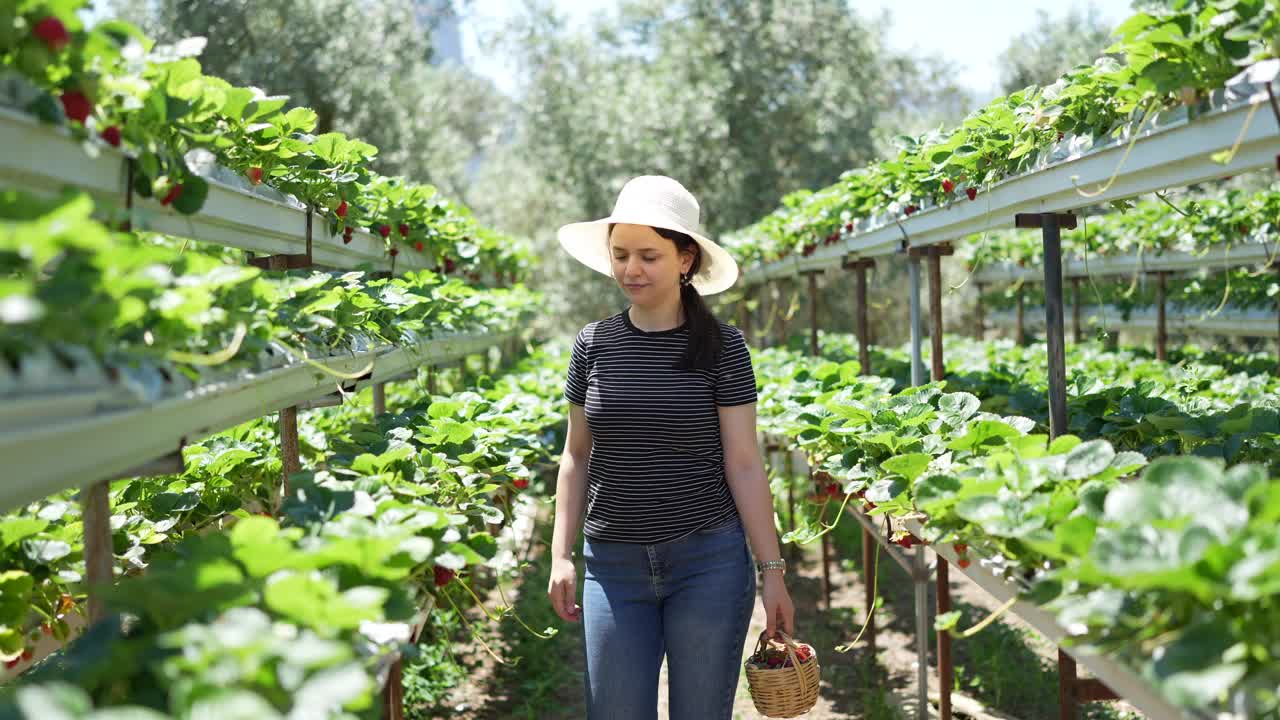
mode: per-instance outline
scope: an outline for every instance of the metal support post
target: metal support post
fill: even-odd
[[[1068,428],[1066,395],[1065,353],[1063,310],[1061,242],[1060,228],[1076,228],[1076,216],[1068,214],[1034,213],[1016,215],[1015,225],[1020,228],[1041,228],[1043,240],[1045,307],[1046,311],[1046,335],[1050,415],[1050,437],[1056,438],[1066,433]],[[1114,694],[1096,681],[1078,680],[1075,661],[1059,648],[1058,652],[1060,717],[1064,720],[1075,720],[1078,702],[1114,698]]]
[[[375,415],[381,415],[386,413],[386,383],[379,382],[373,385],[372,394],[373,392],[373,411]]]
[[[808,284],[810,331],[810,355],[816,358],[820,356],[818,332],[818,297],[817,278],[820,272],[807,272]],[[828,611],[831,606],[830,592],[831,588],[830,579],[830,533],[824,533],[821,537],[822,565],[822,584],[821,588],[824,601],[824,606]],[[810,477],[812,477],[812,467],[810,467]]]
[[[84,539],[85,578],[88,588],[88,621],[93,624],[107,615],[103,594],[113,582],[114,555],[110,521],[109,483],[104,481],[93,484],[81,491],[82,518]]]
[[[945,366],[943,352],[943,321],[941,301],[942,288],[940,263],[942,257],[953,254],[953,249],[947,244],[906,249],[910,257],[924,257],[928,265],[929,305],[931,346],[931,368],[930,379],[935,382],[945,380]],[[954,678],[950,633],[941,631],[937,635],[937,655],[940,697],[939,716],[940,720],[952,720],[951,695]],[[936,612],[940,615],[950,611],[951,603],[947,560],[937,555],[936,598]],[[918,281],[914,285],[918,288]]]
[[[807,272],[808,280],[808,287],[810,331],[810,355],[817,358],[820,354],[818,335],[818,301],[817,278],[819,272]]]
[[[937,631],[937,646],[939,681],[939,719],[944,720],[952,720],[951,696],[954,680],[954,673],[951,649],[951,634],[946,631]],[[949,582],[949,562],[940,555],[937,555],[936,586],[936,614],[941,616],[951,611],[952,606]]]
[[[869,331],[867,293],[867,271],[875,266],[874,260],[866,259],[862,260],[847,260],[842,264],[844,268],[855,271],[855,317],[859,350],[859,364],[863,375],[871,375],[871,365],[869,353],[871,342]]]
[[[954,254],[953,248],[947,243],[922,247],[907,248],[908,255],[925,258],[928,266],[929,302],[931,345],[931,380],[936,382],[945,379],[945,372],[943,358],[943,323],[941,301],[942,288],[940,262],[942,257]]]
[[[1157,322],[1155,342],[1156,358],[1161,361],[1167,361],[1168,355],[1167,350],[1168,340],[1166,307],[1167,303],[1167,277],[1169,272],[1156,272],[1156,290]]]
[[[976,283],[977,298],[975,305],[975,338],[982,342],[985,338],[985,322],[983,297],[985,290],[985,283]]]
[[[912,575],[914,591],[916,648],[917,660],[917,720],[926,720],[929,716],[928,687],[928,644],[929,622],[928,590],[929,572],[926,564],[925,547],[922,545],[917,547],[912,557]]]
[[[431,395],[435,395],[437,386],[436,379],[435,365],[428,365],[427,371],[428,373],[427,381],[428,393]]]
[[[1016,295],[1015,343],[1020,346],[1026,345],[1024,315],[1025,315],[1024,304],[1024,285],[1019,285]]]
[[[1073,341],[1076,345],[1083,343],[1083,331],[1081,319],[1081,309],[1080,290],[1081,278],[1077,276],[1071,278],[1072,294],[1072,313]]]
[[[1032,213],[1016,215],[1015,225],[1020,228],[1041,228],[1043,236],[1044,289],[1046,318],[1046,343],[1048,354],[1048,374],[1051,436],[1056,438],[1067,432],[1064,324],[1063,310],[1061,240],[1060,228],[1076,228],[1076,216],[1068,214]]]
[[[402,660],[396,660],[389,669],[386,684],[382,691],[383,707],[383,720],[404,720],[404,697]]]
[[[783,470],[785,474],[787,491],[788,520],[791,530],[796,529],[794,486],[794,460],[791,448],[780,446],[780,450],[783,454]],[[791,560],[796,560],[798,550],[795,544],[791,543],[789,547],[792,555]]]
[[[301,472],[300,455],[300,449],[297,423],[298,409],[295,405],[279,410],[279,431],[281,443],[282,459],[282,484],[277,511],[289,492],[289,479],[293,473]]]
[[[922,341],[923,335],[922,328],[920,292],[920,274],[919,259],[912,256],[909,260],[910,298],[911,352],[911,385],[918,386],[925,383],[925,376],[922,358]]]

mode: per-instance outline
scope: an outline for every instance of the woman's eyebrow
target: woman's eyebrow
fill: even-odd
[[[658,252],[661,250],[659,248],[651,247],[644,247],[634,250],[637,252]],[[628,249],[624,248],[615,247],[614,252],[620,251],[625,251]]]

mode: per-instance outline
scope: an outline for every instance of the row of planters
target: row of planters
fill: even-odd
[[[245,190],[319,211],[329,234],[349,243],[357,229],[379,237],[392,258],[402,252],[424,253],[440,273],[464,275],[474,282],[513,277],[531,267],[531,247],[478,224],[467,208],[441,197],[433,186],[380,175],[371,168],[379,150],[369,144],[334,131],[316,134],[317,114],[309,108],[288,107],[288,97],[269,95],[255,87],[238,87],[202,72],[197,57],[205,43],[199,37],[168,45],[157,45],[134,26],[118,20],[104,20],[86,29],[81,18],[89,4],[84,0],[8,3],[0,6],[0,105],[65,127],[93,153],[122,150],[131,158],[132,192],[183,214],[199,213],[210,191],[206,176],[241,185]],[[218,168],[212,172],[196,172],[211,159]]]
[[[1171,3],[1149,3],[1115,29],[1107,55],[1091,64],[1074,67],[1048,87],[1032,86],[993,100],[964,119],[956,128],[931,131],[917,137],[899,136],[900,151],[896,157],[848,172],[835,184],[816,191],[800,190],[783,198],[779,209],[727,239],[741,264],[771,263],[792,254],[808,255],[849,235],[934,207],[980,201],[993,184],[1084,153],[1156,123],[1152,119],[1164,114],[1178,118],[1213,109],[1212,95],[1249,65],[1280,56],[1280,15],[1274,3],[1225,0],[1189,0]]]
[[[1064,259],[1077,261],[1127,255],[1155,258],[1166,252],[1202,254],[1213,248],[1247,244],[1267,244],[1280,224],[1280,185],[1275,184],[1260,190],[1251,190],[1235,187],[1179,198],[1178,202],[1165,198],[1118,202],[1120,212],[1088,218],[1079,227],[1062,238]],[[959,252],[969,268],[984,268],[999,263],[1040,268],[1043,261],[1043,241],[1038,233],[1001,230],[991,232],[963,245]]]
[[[1185,276],[1170,278],[1166,281],[1166,309],[1171,316],[1181,313],[1210,318],[1220,316],[1228,317],[1249,311],[1273,311],[1280,296],[1280,284],[1275,273],[1242,268],[1224,269],[1209,267],[1210,272],[1200,276]],[[1122,319],[1158,305],[1158,291],[1156,281],[1141,273],[1128,278],[1092,278],[1080,291],[1081,306],[1102,306],[1114,308],[1114,317]],[[1044,294],[1042,285],[1016,282],[1006,287],[997,287],[982,293],[981,300],[986,310],[1010,310],[1016,308],[1019,294],[1028,313],[1039,313],[1044,304]]]
[[[27,674],[0,702],[0,717],[46,718],[195,717],[316,718],[381,718],[378,689],[393,655],[416,656],[410,636],[423,603],[459,611],[454,585],[476,600],[475,579],[509,574],[512,563],[495,563],[499,544],[488,528],[507,519],[507,498],[529,490],[537,469],[553,459],[564,419],[557,399],[565,358],[539,350],[497,381],[482,379],[482,387],[435,397],[406,385],[388,399],[399,411],[374,417],[362,402],[302,416],[304,471],[290,477],[290,492],[276,518],[261,510],[282,463],[269,425],[257,420],[187,449],[189,469],[181,475],[123,481],[112,487],[113,526],[119,581],[108,593],[111,616]],[[83,599],[77,508],[68,496],[42,501],[2,520],[6,628],[36,628],[21,634],[66,633],[65,621]]]
[[[1265,717],[1280,712],[1280,638],[1278,634],[1280,551],[1273,525],[1280,516],[1280,479],[1264,466],[1246,462],[1229,466],[1216,457],[1159,456],[1184,449],[1116,434],[1120,446],[1141,447],[1154,458],[1111,443],[1098,424],[1120,418],[1114,409],[1090,416],[1088,393],[1075,395],[1071,415],[1093,429],[1090,441],[1071,434],[1050,441],[1042,421],[1008,412],[1008,407],[940,383],[897,389],[894,379],[859,376],[856,362],[840,363],[777,349],[756,353],[762,429],[806,452],[819,487],[835,484],[836,494],[814,500],[841,503],[836,523],[849,503],[894,520],[894,539],[907,547],[918,542],[950,545],[964,567],[977,560],[1018,586],[1023,596],[1053,613],[1075,643],[1091,645],[1132,665],[1171,702],[1193,711],[1228,711],[1240,717]],[[805,543],[825,530],[809,514],[784,539]],[[1229,436],[1219,435],[1194,449],[1229,444]],[[924,523],[918,537],[904,529],[908,520]],[[1128,424],[1140,428],[1150,416],[1139,413]],[[946,630],[957,621],[953,614],[937,621]],[[1274,443],[1279,429],[1272,429],[1264,442]],[[1128,388],[1130,400],[1142,397],[1138,389]]]
[[[1230,464],[1247,461],[1271,464],[1273,472],[1280,472],[1276,461],[1280,432],[1280,381],[1272,373],[1274,357],[1189,354],[1173,363],[1159,361],[1144,353],[1130,350],[1107,351],[1094,344],[1077,344],[1067,350],[1069,432],[1085,439],[1106,439],[1120,449],[1138,451],[1149,457],[1190,454],[1222,459]],[[947,389],[964,391],[980,398],[984,410],[1028,418],[1043,430],[1048,424],[1047,373],[1043,366],[1044,346],[1019,346],[1008,340],[984,341],[948,335],[946,363]],[[880,377],[891,379],[890,389],[902,390],[910,384],[910,357],[907,348],[875,349],[870,360]],[[857,375],[857,341],[852,335],[824,333],[821,338],[824,359],[843,362],[842,373]],[[795,351],[780,351],[788,363],[795,357]],[[777,350],[765,350],[760,354],[767,362]]]
[[[0,193],[0,271],[4,276],[0,318],[5,331],[0,337],[0,355],[14,368],[22,369],[28,357],[57,357],[74,366],[84,352],[106,364],[163,366],[196,385],[205,375],[222,376],[262,369],[292,358],[358,351],[385,344],[410,346],[444,333],[512,329],[535,304],[538,297],[520,285],[510,288],[474,288],[461,280],[426,271],[395,278],[381,278],[362,272],[333,273],[313,271],[282,275],[228,262],[225,250],[196,247],[166,237],[113,231],[92,218],[94,204],[88,196],[77,192],[46,200],[11,190]]]

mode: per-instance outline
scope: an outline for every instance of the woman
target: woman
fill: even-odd
[[[549,597],[558,615],[568,622],[584,621],[587,708],[589,720],[651,720],[657,716],[658,679],[664,653],[668,664],[670,717],[674,720],[730,719],[760,571],[768,636],[793,632],[794,607],[785,586],[770,490],[757,443],[755,375],[741,331],[713,317],[700,296],[726,290],[737,279],[737,265],[724,249],[697,232],[700,206],[675,179],[642,175],[625,184],[609,218],[563,226],[557,235],[564,250],[591,268],[614,278],[631,302],[624,312],[587,325],[576,337],[565,387],[569,408],[568,432],[558,479]],[[572,552],[585,506],[583,605],[576,605],[576,572]],[[752,568],[753,556],[769,560]]]

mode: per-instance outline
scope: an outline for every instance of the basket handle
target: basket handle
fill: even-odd
[[[800,663],[795,653],[796,645],[794,641],[786,632],[779,629],[777,632],[783,639],[783,643],[791,660],[793,668],[796,672],[800,687],[806,689],[808,686],[805,677],[800,668]],[[767,630],[761,632],[760,636],[757,643],[757,650],[763,649],[767,642],[779,642],[771,637],[766,643]]]

